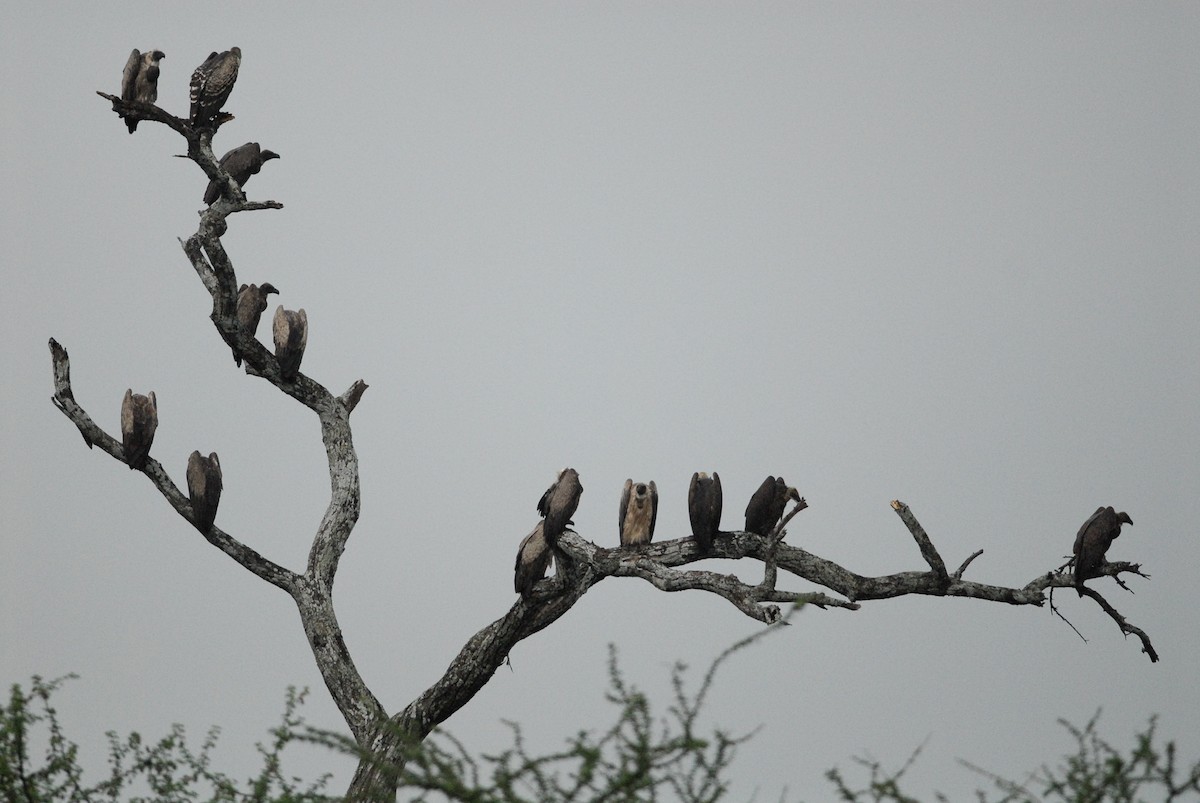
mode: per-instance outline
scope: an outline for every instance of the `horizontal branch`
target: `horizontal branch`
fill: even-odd
[[[817,592],[803,593],[779,590],[767,585],[750,585],[743,583],[734,575],[698,570],[680,571],[648,558],[635,557],[631,559],[619,559],[611,576],[620,577],[628,576],[641,578],[660,590],[668,592],[695,590],[708,592],[724,598],[745,614],[766,624],[774,624],[780,620],[781,612],[777,606],[760,604],[766,602],[775,602],[796,604],[810,603],[822,608],[834,606],[856,611],[860,606],[856,603],[836,598]]]
[[[777,606],[763,603],[784,602],[859,610],[862,601],[916,594],[965,597],[1016,605],[1044,605],[1046,588],[1069,585],[1068,578],[1050,571],[1040,575],[1021,588],[1004,587],[962,580],[964,572],[983,550],[972,553],[951,576],[928,535],[906,508],[905,522],[931,570],[924,572],[905,572],[879,577],[866,577],[799,548],[780,542],[778,537],[740,531],[720,533],[709,551],[702,553],[692,537],[612,549],[600,547],[569,530],[559,537],[555,552],[556,576],[537,582],[528,596],[520,596],[505,615],[480,630],[465,644],[439,680],[379,729],[365,746],[368,754],[381,760],[362,761],[351,787],[353,800],[370,789],[387,788],[387,767],[400,761],[405,740],[419,740],[465,705],[498,669],[518,642],[555,622],[594,585],[607,577],[637,577],[664,591],[699,590],[722,597],[747,616],[771,625],[788,619]],[[838,593],[842,599],[819,592],[778,591],[770,584],[748,585],[733,575],[678,568],[698,560],[726,559],[735,560],[748,557],[777,566],[782,570]],[[1119,620],[1123,630],[1140,636],[1152,661],[1157,658],[1143,632]],[[1109,564],[1105,573],[1118,573],[1117,564]]]
[[[442,678],[393,719],[396,726],[419,739],[459,708],[482,686],[518,642],[554,622],[597,583],[608,577],[637,577],[666,592],[701,590],[724,598],[745,615],[768,624],[780,620],[780,608],[769,603],[808,603],[857,611],[863,602],[915,594],[964,597],[1015,605],[1043,606],[1047,587],[1068,585],[1066,578],[1047,572],[1020,587],[1006,587],[963,580],[965,569],[982,551],[975,551],[952,576],[929,537],[905,505],[901,516],[931,570],[870,577],[857,574],[834,562],[769,537],[743,531],[720,533],[709,552],[701,553],[693,537],[685,537],[633,547],[603,548],[568,531],[558,540],[557,576],[537,582],[528,598],[519,598],[507,614],[476,633],[460,652]],[[744,558],[776,563],[780,569],[835,593],[783,591],[762,584],[750,585],[732,574],[680,569],[694,561],[719,559],[736,560]]]
[[[166,125],[186,138],[189,142],[198,141],[201,132],[193,128],[186,119],[180,118],[170,114],[153,103],[124,100],[118,96],[96,90],[96,94],[112,102],[112,110],[119,116],[123,118],[129,115],[134,115],[140,120],[146,120],[160,123]],[[212,127],[214,131],[220,124],[232,119],[232,115],[225,115],[226,119],[222,119]]]

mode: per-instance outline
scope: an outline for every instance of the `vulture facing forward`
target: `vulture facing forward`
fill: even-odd
[[[693,473],[689,488],[688,501],[689,517],[693,535],[702,554],[710,553],[714,538],[719,531],[723,500],[721,482],[718,474],[713,472],[711,479],[706,472]]]
[[[190,121],[193,126],[210,124],[230,95],[237,77],[241,58],[240,48],[234,47],[218,54],[215,50],[192,74],[190,84]]]
[[[236,315],[240,329],[251,337],[255,337],[262,313],[268,306],[267,296],[273,293],[278,295],[278,290],[268,283],[262,285],[244,284],[239,288],[236,304]],[[233,354],[237,366],[241,367],[242,359],[235,350]]]
[[[276,356],[283,378],[287,381],[292,381],[298,372],[307,342],[307,318],[305,310],[292,311],[286,310],[280,304],[275,313],[273,323],[273,336]]]
[[[626,479],[622,493],[619,516],[620,545],[625,546],[645,544],[650,543],[653,537],[656,521],[658,502],[658,495],[655,482],[643,483],[635,483],[630,479]]]
[[[514,590],[526,598],[531,594],[535,584],[544,577],[552,559],[552,552],[544,534],[544,521],[539,521],[531,533],[524,538],[520,545],[515,563]]]
[[[158,423],[155,392],[150,392],[148,396],[133,393],[131,389],[127,390],[122,402],[121,416],[122,445],[125,459],[131,470],[136,469],[144,469]]]
[[[783,515],[788,500],[792,499],[799,503],[803,501],[794,487],[788,487],[783,477],[768,476],[752,496],[745,511],[745,530],[759,535],[768,536],[779,522]]]
[[[206,459],[199,451],[193,451],[189,457],[186,473],[186,478],[195,524],[201,533],[206,533],[211,527],[214,521],[222,489],[222,473],[217,454],[212,452]]]
[[[1126,512],[1116,512],[1112,506],[1099,508],[1080,528],[1073,546],[1074,562],[1074,581],[1078,594],[1082,597],[1082,587],[1087,579],[1098,576],[1098,571],[1106,562],[1106,552],[1111,544],[1120,534],[1122,523],[1132,525],[1132,520]]]
[[[572,518],[578,506],[583,489],[577,472],[572,468],[564,468],[559,474],[556,480],[547,490],[538,502],[537,509],[544,519],[544,539],[552,548],[568,524],[573,524]]]
[[[143,53],[134,48],[123,70],[121,86],[121,98],[125,101],[154,104],[157,99],[157,83],[160,72],[159,61],[166,56],[161,50],[151,50]],[[140,117],[131,113],[124,116],[129,133],[135,133]]]
[[[243,191],[249,177],[259,172],[266,161],[280,158],[279,154],[269,150],[262,150],[258,142],[248,142],[225,153],[219,161],[221,168],[231,175]],[[204,203],[211,205],[221,196],[222,182],[213,179],[209,181],[204,196]]]

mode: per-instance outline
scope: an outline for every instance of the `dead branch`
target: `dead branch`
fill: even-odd
[[[1098,592],[1086,585],[1079,588],[1081,594],[1093,599],[1114,621],[1123,634],[1137,636],[1142,644],[1142,651],[1147,654],[1152,662],[1157,662],[1159,657],[1146,633],[1139,628],[1131,624]]]
[[[69,357],[65,349],[52,338],[50,344],[55,380],[55,393],[52,399],[56,407],[74,423],[90,447],[94,445],[121,462],[125,462],[125,455],[120,441],[107,434],[75,400],[69,377]],[[203,534],[209,542],[260,578],[290,593],[294,593],[299,578],[295,574],[271,561],[215,526]],[[143,472],[167,501],[185,520],[194,525],[195,521],[189,498],[175,486],[160,463],[155,458],[149,458]]]
[[[891,505],[909,530],[917,544],[921,554],[939,580],[948,585],[951,580],[944,562],[925,531],[912,513],[908,506],[898,500],[892,500]]]
[[[1068,625],[1085,644],[1089,641],[1083,635],[1065,615],[1063,615],[1054,601],[1054,587],[1051,587],[1049,594],[1049,604],[1051,612]]]
[[[342,395],[338,397],[340,401],[346,409],[348,414],[354,410],[368,386],[363,380],[359,379],[354,382]]]
[[[769,541],[768,558],[764,563],[764,578],[760,584],[760,588],[774,590],[777,580],[777,568],[775,560],[775,553],[777,545],[782,541],[786,534],[786,526],[796,514],[808,507],[806,500],[802,496],[794,506],[776,525],[772,530]]]
[[[970,563],[983,554],[984,550],[983,549],[979,549],[966,558],[957,570],[952,574],[952,579],[956,581],[961,580],[962,576]]]

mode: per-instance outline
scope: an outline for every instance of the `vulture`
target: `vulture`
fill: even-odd
[[[244,191],[244,187],[250,176],[258,173],[267,160],[280,158],[279,154],[269,150],[262,150],[258,142],[250,142],[226,152],[219,161],[221,168],[231,176]],[[223,182],[213,179],[208,183],[204,196],[204,203],[211,205],[220,197]]]
[[[286,310],[280,304],[275,313],[273,323],[273,336],[276,356],[283,378],[288,381],[293,381],[299,369],[306,345],[307,335],[307,317],[304,308],[294,312]]]
[[[234,47],[227,51],[219,53],[214,52],[193,72],[190,83],[190,121],[193,126],[210,124],[229,96],[236,81],[241,59],[240,48]]]
[[[1074,560],[1074,581],[1078,594],[1082,597],[1082,587],[1087,579],[1098,576],[1098,570],[1106,561],[1105,553],[1111,544],[1120,534],[1122,524],[1134,524],[1126,512],[1116,512],[1112,506],[1098,508],[1096,512],[1084,522],[1078,533],[1073,546]]]
[[[537,509],[544,519],[544,529],[543,536],[547,544],[553,547],[568,524],[574,524],[571,520],[578,506],[583,489],[577,472],[572,468],[564,468],[559,474],[555,481],[547,490],[538,502]]]
[[[127,389],[122,403],[121,416],[122,444],[126,462],[131,469],[144,469],[157,426],[157,410],[155,392],[150,392],[148,396],[133,393],[131,389]]]
[[[262,313],[268,306],[267,296],[272,293],[278,294],[278,290],[268,282],[262,285],[244,284],[239,288],[236,304],[236,315],[240,329],[251,337],[255,337]],[[234,350],[234,357],[236,365],[240,367],[242,363],[241,356]]]
[[[159,61],[166,56],[161,50],[153,50],[143,53],[134,48],[131,53],[123,71],[121,86],[121,98],[125,101],[153,104],[157,98],[157,83],[160,72]],[[134,133],[140,118],[131,113],[124,116],[130,134]]]
[[[620,546],[647,544],[651,542],[655,527],[658,502],[658,496],[655,482],[643,483],[635,483],[630,479],[626,479],[622,493],[619,514]]]
[[[722,491],[720,477],[715,471],[710,478],[706,472],[693,473],[689,489],[688,498],[689,517],[693,535],[702,554],[710,552],[712,547],[714,537],[719,530],[722,507]]]
[[[187,466],[186,477],[195,524],[202,533],[206,533],[211,527],[214,521],[222,489],[222,473],[217,454],[212,452],[206,459],[199,451],[193,451],[189,457]]]
[[[552,559],[552,552],[544,534],[544,521],[539,521],[533,530],[521,542],[517,555],[514,570],[514,589],[524,597],[529,597],[535,584],[544,577]]]
[[[765,536],[769,535],[782,517],[788,500],[792,499],[800,503],[801,499],[795,487],[788,487],[783,477],[768,476],[762,483],[752,496],[745,511],[745,531]]]

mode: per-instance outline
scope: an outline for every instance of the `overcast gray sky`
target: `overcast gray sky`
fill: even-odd
[[[575,522],[584,538],[615,545],[617,503],[624,478],[658,481],[660,539],[687,535],[686,487],[693,470],[719,470],[725,484],[725,528],[739,527],[746,498],[767,473],[782,473],[812,505],[791,524],[788,540],[866,575],[925,568],[888,500],[907,501],[952,566],[982,548],[967,577],[1017,587],[1061,563],[1082,520],[1104,503],[1133,517],[1109,557],[1142,562],[1152,580],[1093,581],[1156,644],[1163,661],[1155,666],[1091,602],[1055,595],[1087,644],[1047,610],[932,598],[870,602],[860,612],[804,610],[793,627],[731,660],[714,689],[709,721],[737,730],[763,728],[735,765],[735,795],[828,797],[823,770],[866,750],[895,767],[928,738],[912,787],[962,798],[980,782],[953,762],[958,756],[1014,776],[1070,746],[1055,717],[1082,722],[1103,706],[1102,730],[1121,745],[1155,713],[1187,757],[1200,756],[1200,634],[1195,611],[1200,425],[1199,7],[1195,3],[410,5],[146,4],[21,4],[8,10],[2,38],[3,384],[0,682],[79,672],[58,706],[93,769],[103,766],[103,731],[225,728],[219,764],[247,775],[257,766],[251,747],[277,719],[288,683],[314,688],[307,715],[320,726],[343,726],[320,681],[291,601],[214,550],[136,473],[84,444],[50,402],[49,336],[70,350],[76,398],[113,434],[124,389],[157,392],[161,422],[152,452],[180,484],[190,451],[219,452],[226,478],[218,525],[276,561],[300,570],[329,492],[316,418],[263,382],[242,375],[206,317],[211,303],[176,241],[194,231],[206,181],[173,132],[145,122],[133,137],[93,90],[115,91],[131,47],[164,49],[159,105],[183,115],[190,72],[211,51],[240,45],[245,58],[216,151],[252,140],[283,155],[248,184],[250,198],[281,200],[285,210],[236,215],[225,240],[241,281],[274,283],[288,308],[305,307],[311,324],[303,370],[338,394],[360,376],[372,386],[352,418],[362,473],[362,515],[341,565],[335,601],[357,666],[391,712],[438,677],[465,640],[512,604],[512,559],[556,470],[574,465],[586,487]],[[526,641],[449,728],[475,748],[503,745],[502,718],[524,721],[533,747],[553,747],[580,727],[604,724],[605,645],[616,642],[629,677],[665,704],[669,664],[679,658],[700,669],[725,646],[761,627],[720,600],[696,593],[666,595],[634,579],[605,581],[555,626]],[[345,783],[348,761],[297,754],[294,772],[334,768]],[[760,564],[712,564],[754,582]]]

